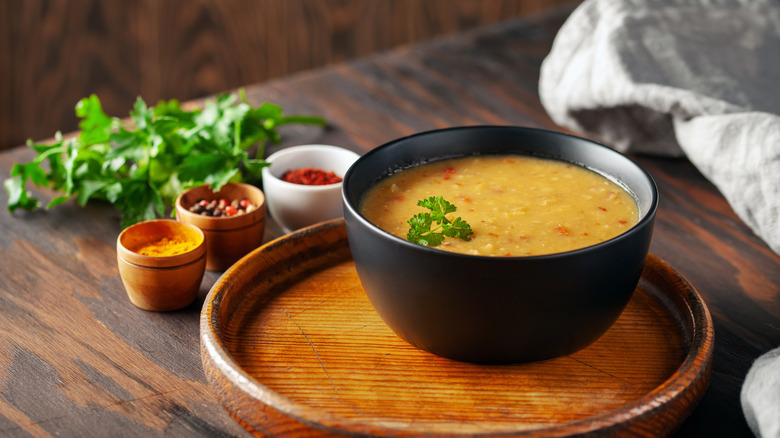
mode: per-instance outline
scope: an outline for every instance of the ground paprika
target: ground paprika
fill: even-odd
[[[281,179],[284,181],[297,184],[310,185],[324,185],[337,183],[342,181],[342,178],[338,176],[333,172],[328,172],[318,168],[310,167],[302,168],[288,170],[283,174]]]

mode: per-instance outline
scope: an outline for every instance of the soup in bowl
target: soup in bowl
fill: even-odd
[[[463,254],[502,256],[528,256],[563,252],[592,245],[619,235],[638,222],[638,207],[632,195],[618,184],[606,177],[580,166],[559,160],[512,154],[508,155],[480,155],[441,160],[408,169],[383,179],[368,191],[360,206],[360,213],[370,221],[384,230],[413,242]],[[467,225],[467,232],[457,236],[447,236],[445,232],[453,227],[449,222],[460,219]],[[440,207],[444,204],[450,212],[443,215],[444,220],[428,225],[426,215],[430,215],[432,222]],[[411,217],[425,222],[410,224]],[[446,237],[461,237],[454,239],[442,239]]]
[[[426,132],[392,141],[369,152],[357,160],[344,176],[342,192],[349,243],[361,283],[378,314],[400,337],[419,348],[450,359],[481,363],[514,363],[544,360],[576,352],[595,341],[613,325],[630,299],[640,277],[649,246],[658,199],[657,189],[649,174],[625,155],[589,140],[565,134],[530,128],[498,126],[475,126]],[[443,225],[435,221],[445,210]],[[567,179],[562,187],[553,180]]]

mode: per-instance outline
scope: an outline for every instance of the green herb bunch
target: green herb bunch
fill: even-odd
[[[164,216],[166,207],[171,207],[182,189],[207,183],[217,190],[226,183],[259,180],[261,169],[268,164],[262,159],[267,141],[278,143],[281,137],[275,128],[290,123],[324,125],[324,119],[310,116],[285,116],[279,106],[269,103],[255,107],[247,103],[245,93],[241,89],[238,95],[228,94],[206,101],[202,109],[184,110],[176,100],[162,101],[151,109],[139,96],[130,114],[132,123],[124,123],[120,119],[106,115],[97,96],[93,95],[78,102],[75,111],[80,120],[78,136],[65,139],[58,131],[52,144],[27,143],[37,154],[33,161],[25,164],[15,164],[5,185],[8,195],[8,209],[11,213],[18,208],[33,210],[42,206],[25,188],[28,180],[40,187],[48,187],[64,194],[51,200],[46,208],[51,208],[73,197],[83,206],[90,200],[108,201],[121,212],[123,226]]]
[[[470,240],[473,235],[473,231],[468,223],[460,217],[450,220],[445,215],[457,211],[457,207],[440,196],[432,196],[425,199],[417,201],[417,205],[429,209],[431,212],[418,213],[406,222],[410,225],[406,238],[409,241],[425,246],[436,246],[441,244],[445,237],[455,237],[465,240]],[[432,229],[434,223],[438,226]]]

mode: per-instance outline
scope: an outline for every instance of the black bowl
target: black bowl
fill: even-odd
[[[389,327],[414,346],[447,358],[475,363],[515,363],[545,360],[576,352],[594,342],[612,326],[625,307],[638,283],[649,248],[658,200],[657,188],[650,175],[633,161],[617,151],[589,140],[565,134],[537,129],[502,126],[473,126],[425,132],[389,142],[365,154],[354,163],[345,175],[342,190],[348,239],[359,277],[373,306]],[[594,170],[616,182],[633,194],[639,206],[639,223],[616,238],[585,248],[556,254],[522,257],[493,257],[456,254],[414,244],[380,229],[360,214],[359,207],[364,195],[378,180],[402,169],[441,159],[476,154],[522,154],[564,160]]]

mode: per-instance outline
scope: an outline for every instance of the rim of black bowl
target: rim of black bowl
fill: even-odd
[[[510,261],[521,259],[535,259],[552,258],[583,253],[597,250],[616,241],[626,238],[654,219],[659,201],[658,188],[652,176],[641,166],[625,154],[615,149],[590,139],[562,132],[538,128],[507,125],[472,125],[425,131],[398,138],[378,146],[359,157],[346,171],[342,183],[342,198],[344,205],[355,217],[365,225],[386,237],[410,248],[421,251],[434,251],[445,256]],[[456,131],[479,131],[477,130],[496,131],[522,131],[568,138],[601,148],[625,160],[633,166],[646,178],[650,188],[651,199],[646,210],[636,224],[617,236],[596,244],[567,251],[539,255],[498,257],[482,255],[465,254],[441,250],[417,244],[395,235],[375,225],[361,214],[359,207],[366,190],[359,194],[354,206],[349,195],[356,166],[396,144],[409,141],[419,137],[443,134]],[[481,155],[500,155],[500,153],[481,153],[442,155],[432,159],[404,165],[386,167],[382,172],[375,175],[368,187],[396,172],[430,162],[451,158]],[[552,154],[525,154],[545,158],[556,159],[578,165],[601,175],[620,185],[638,202],[636,193],[624,182],[603,170]]]

